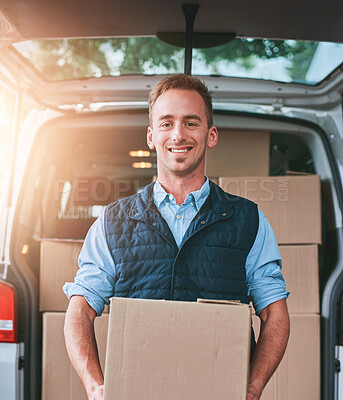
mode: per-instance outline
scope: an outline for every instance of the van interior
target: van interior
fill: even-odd
[[[17,239],[15,252],[18,256],[18,263],[25,272],[36,284],[37,290],[34,294],[38,305],[39,299],[40,259],[40,247],[42,239],[84,240],[88,229],[107,204],[123,197],[134,194],[157,177],[156,154],[148,149],[146,142],[146,129],[148,125],[147,110],[141,109],[136,111],[107,111],[90,114],[61,117],[42,126],[35,140],[29,162],[20,198],[21,205],[14,234]],[[340,194],[336,192],[333,157],[327,144],[328,136],[315,125],[305,124],[296,119],[289,120],[277,114],[265,116],[242,112],[233,112],[216,110],[214,116],[215,123],[218,128],[221,140],[218,145],[223,153],[222,143],[229,146],[224,136],[233,132],[237,135],[243,135],[247,132],[252,132],[258,136],[269,132],[268,159],[268,170],[266,175],[277,176],[317,174],[321,178],[322,230],[322,242],[319,246],[318,274],[320,303],[322,303],[323,290],[339,256],[338,241],[336,230],[341,218],[338,202]],[[221,176],[230,176],[231,171],[219,166],[218,176],[208,176],[215,181]],[[19,322],[23,333],[24,316],[20,315]],[[41,329],[41,313],[38,319],[38,333]],[[325,343],[322,341],[322,357],[325,357]],[[41,332],[37,336],[37,346],[40,346]],[[229,147],[223,152],[230,154]]]

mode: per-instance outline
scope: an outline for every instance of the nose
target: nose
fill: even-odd
[[[174,142],[179,143],[186,139],[186,131],[182,123],[176,123],[173,128],[171,132],[171,138]]]

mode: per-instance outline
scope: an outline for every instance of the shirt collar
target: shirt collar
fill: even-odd
[[[203,204],[203,200],[207,198],[210,192],[210,187],[209,180],[205,175],[205,182],[199,190],[189,193],[185,199],[185,203],[190,203],[188,202],[194,201],[195,206],[198,212],[200,204]],[[161,185],[157,179],[153,189],[153,196],[155,204],[159,208],[161,204],[166,198],[170,196]]]

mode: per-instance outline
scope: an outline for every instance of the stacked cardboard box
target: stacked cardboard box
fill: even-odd
[[[66,351],[63,329],[65,314],[68,304],[68,300],[62,289],[65,282],[73,282],[75,276],[78,269],[78,257],[84,240],[52,239],[41,239],[40,278],[40,297],[39,308],[43,313],[43,346],[42,369],[42,400],[64,399],[69,400],[86,400],[87,398],[81,382],[71,364]],[[104,314],[101,318],[96,318],[95,327],[101,363],[104,365],[107,337],[108,314]]]
[[[236,131],[224,129],[220,129],[218,144],[214,148],[207,150],[206,165],[205,170],[207,176],[212,177],[227,176],[229,171],[229,176],[254,176],[259,175],[264,176],[269,174],[269,158],[270,136],[270,132],[265,132],[243,131],[245,130]]]
[[[279,367],[267,385],[262,396],[262,400],[300,400],[307,399],[320,400],[320,320],[318,266],[318,246],[321,242],[321,222],[320,177],[315,175],[294,176],[266,177],[222,177],[218,179],[220,186],[229,193],[245,197],[257,203],[260,209],[266,216],[272,226],[279,245],[283,263],[283,273],[288,289],[291,293],[287,302],[290,314],[291,328],[290,340],[284,357]],[[253,319],[255,332],[258,337],[260,326],[260,319],[254,315]]]
[[[84,240],[50,239],[41,239],[40,272],[40,311],[50,311],[54,312],[59,311],[66,311],[68,304],[68,300],[62,289],[65,282],[73,282],[75,276],[78,269],[78,257]]]
[[[277,370],[267,385],[261,397],[261,400],[302,400],[307,399],[316,400],[320,400],[320,316],[317,314],[290,314],[291,333],[286,352]],[[258,317],[253,316],[253,323],[256,336],[258,337],[260,328],[260,321]]]
[[[206,176],[216,177],[226,176],[215,180],[228,192],[249,198],[257,203],[272,225],[278,241],[283,261],[283,272],[290,295],[288,305],[291,317],[291,336],[285,356],[278,369],[265,389],[262,400],[301,400],[309,398],[315,400],[320,398],[319,318],[318,262],[317,246],[321,241],[320,181],[319,176],[299,176],[269,177],[269,133],[259,132],[221,132],[220,144],[207,153]],[[77,269],[77,257],[83,241],[54,240],[43,240],[41,250],[40,309],[43,313],[43,399],[53,400],[62,398],[77,400],[86,399],[85,392],[70,363],[65,348],[63,334],[63,322],[68,302],[62,290],[64,282],[73,280]],[[104,363],[107,332],[108,314],[96,319],[97,337],[101,362]],[[258,336],[259,328],[259,318],[253,317],[255,330]],[[190,357],[189,362],[197,371],[200,366]],[[176,321],[172,317],[168,317],[164,322]],[[190,331],[192,335],[199,332],[192,327]],[[220,343],[212,338],[209,345]],[[169,349],[173,349],[175,345],[165,344]],[[220,346],[213,349],[217,352],[224,347]],[[170,356],[166,356],[165,360],[168,365]],[[116,344],[111,345],[113,353]],[[142,347],[147,346],[143,339]],[[225,377],[229,376],[225,368]],[[165,382],[161,381],[162,389]],[[232,370],[232,377],[236,376]],[[144,365],[149,366],[149,361]],[[212,398],[220,398],[216,395]]]
[[[265,214],[273,229],[276,237],[279,244],[317,244],[321,243],[321,212],[320,189],[320,177],[316,175],[297,175],[295,176],[279,176],[275,177],[269,176],[262,177],[258,176],[240,177],[219,177],[219,184],[226,192],[247,198],[258,204],[260,210]]]
[[[318,254],[318,249],[317,245],[281,245],[279,247],[283,263],[282,272],[286,282],[288,291],[291,293],[287,301],[288,309],[291,314],[318,314],[320,311],[319,303]]]
[[[112,300],[111,313],[95,319],[95,333],[98,345],[100,361],[103,370],[106,362],[105,385],[105,399],[119,398],[125,400],[137,399],[150,400],[166,398],[173,400],[180,400],[194,398],[206,400],[212,398],[245,400],[249,365],[251,310],[247,305],[210,302],[198,303],[116,298]],[[65,348],[63,330],[65,312],[44,312],[43,317],[43,357],[42,400],[87,400],[86,393],[70,362]],[[228,347],[228,337],[231,343]]]
[[[43,315],[43,338],[42,371],[42,400],[87,400],[87,395],[80,380],[70,362],[66,349],[63,330],[65,316],[65,312],[45,312]],[[108,314],[103,314],[103,316],[95,319],[95,335],[97,340],[100,362],[104,368],[105,361],[108,325]]]
[[[39,310],[42,312],[63,312],[67,309],[69,302],[63,291],[63,285],[67,282],[73,282],[78,269],[78,257],[84,241],[71,239],[53,239],[47,238],[45,239],[40,239],[41,245],[40,259],[39,302]],[[108,313],[109,309],[106,304],[103,312]]]

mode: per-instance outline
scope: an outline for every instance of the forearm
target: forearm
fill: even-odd
[[[261,328],[259,338],[254,353],[253,359],[250,368],[250,373],[248,389],[249,394],[247,398],[252,400],[259,399],[266,384],[278,366],[284,354],[287,344],[289,336],[289,318],[285,299],[272,304],[262,311],[260,316],[261,320]]]
[[[72,364],[81,380],[87,393],[89,399],[98,398],[94,394],[99,390],[98,388],[103,385],[104,381],[103,374],[100,365],[94,331],[94,321],[96,314],[90,307],[84,298],[79,296],[72,296],[66,315],[64,330],[67,350]]]

